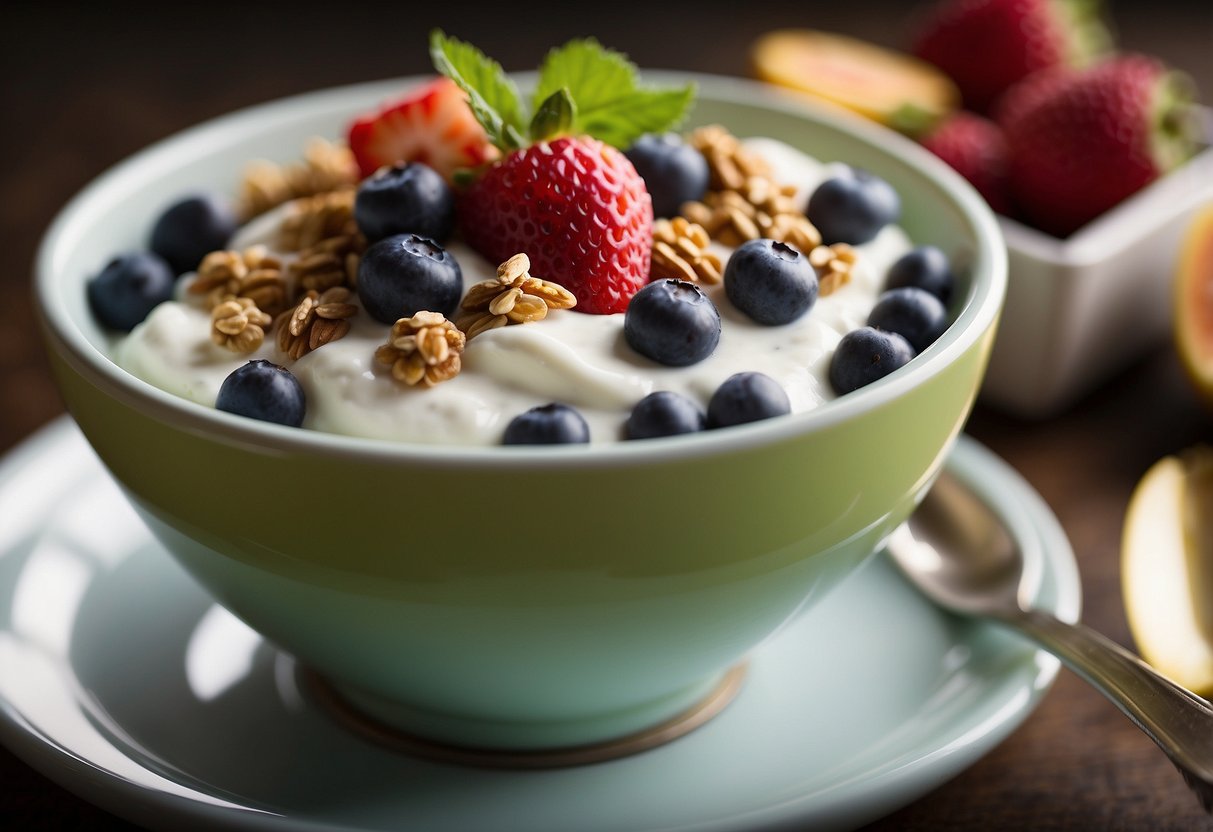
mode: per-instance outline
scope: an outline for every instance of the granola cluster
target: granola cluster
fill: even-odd
[[[242,252],[231,250],[215,251],[207,255],[199,266],[196,278],[189,288],[190,293],[204,297],[208,307],[212,308],[231,298],[247,299],[267,314],[274,315],[284,310],[288,304],[288,291],[281,261],[269,255],[265,246],[253,246]]]
[[[214,307],[211,312],[212,330],[212,341],[234,352],[248,354],[256,351],[264,341],[265,331],[272,321],[272,317],[258,308],[251,299],[244,297],[230,297]]]
[[[358,307],[348,302],[350,297],[349,289],[337,285],[321,293],[310,289],[294,308],[280,316],[276,324],[278,348],[293,361],[308,353],[345,336],[350,330],[350,320],[358,311]]]
[[[289,201],[355,186],[359,178],[358,164],[349,148],[317,138],[307,144],[303,161],[280,165],[267,161],[257,161],[249,165],[241,182],[239,204],[241,214],[247,221]]]
[[[511,324],[534,322],[545,318],[549,309],[569,309],[577,304],[573,294],[558,284],[531,276],[529,258],[524,252],[513,256],[499,266],[496,279],[479,282],[470,288],[460,304],[463,313],[458,321],[458,326],[470,339],[485,331]]]
[[[232,351],[249,355],[259,349],[272,322],[277,334],[277,343],[284,356],[294,359],[346,335],[358,306],[347,302],[356,281],[359,260],[368,245],[352,216],[359,171],[353,156],[346,147],[318,139],[308,144],[303,161],[282,165],[259,161],[248,168],[241,186],[240,209],[246,219],[289,202],[274,243],[278,249],[295,255],[286,266],[263,246],[254,246],[244,251],[224,250],[212,252],[204,258],[188,291],[212,310],[212,340]]]
[[[322,292],[337,287],[346,287],[352,289],[356,287],[359,261],[367,246],[367,241],[361,234],[341,233],[322,239],[300,252],[297,259],[288,264],[288,273],[300,290]]]
[[[723,268],[720,257],[710,249],[711,237],[704,227],[683,217],[677,217],[671,220],[659,219],[654,224],[653,235],[654,241],[651,263],[651,279],[676,279],[713,285],[722,282]]]
[[[356,192],[354,188],[344,188],[293,200],[279,230],[277,244],[280,249],[287,252],[299,252],[310,248],[325,240],[336,237],[361,237],[353,215],[353,209]]]
[[[819,282],[819,295],[828,296],[850,282],[853,267],[857,260],[857,252],[849,245],[842,242],[829,246],[821,245],[812,249],[809,254],[809,262],[816,270]]]
[[[712,239],[724,245],[735,247],[753,239],[766,238],[792,244],[804,253],[821,244],[821,234],[794,204],[795,186],[777,184],[766,163],[746,150],[737,138],[720,126],[710,126],[694,131],[690,143],[703,154],[709,165],[710,177],[709,190],[702,201],[686,203],[681,210],[686,219],[703,227]]]
[[[708,247],[712,241],[734,248],[750,240],[765,238],[790,244],[808,255],[819,277],[820,296],[828,296],[849,282],[857,258],[855,250],[847,244],[823,245],[820,232],[795,204],[796,187],[775,182],[765,162],[746,150],[739,140],[721,126],[708,126],[693,132],[690,142],[709,161],[710,187],[703,200],[682,205],[682,217],[659,221],[654,225],[653,276],[711,283],[719,281],[719,258],[714,259]]]
[[[407,318],[402,318],[393,325],[387,342],[376,350],[375,357],[377,362],[390,368],[394,378],[408,386],[431,387],[458,374],[461,368],[461,358],[466,342],[466,336],[440,313],[424,311]]]

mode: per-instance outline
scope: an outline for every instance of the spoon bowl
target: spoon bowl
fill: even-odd
[[[904,573],[927,595],[944,607],[971,615],[993,615],[999,610],[1017,606],[1027,607],[1038,593],[1043,577],[1042,557],[1039,551],[1026,552],[1021,549],[1006,526],[977,495],[958,479],[944,471],[911,519],[896,530],[890,539],[889,548],[901,565]],[[964,553],[963,557],[950,553]]]

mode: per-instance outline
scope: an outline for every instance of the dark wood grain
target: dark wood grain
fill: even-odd
[[[0,452],[63,411],[45,362],[30,308],[28,281],[37,238],[68,198],[107,167],[154,141],[211,116],[280,96],[343,83],[428,71],[423,36],[435,24],[476,42],[514,69],[533,66],[548,46],[574,35],[592,34],[629,53],[642,65],[745,75],[747,46],[758,33],[780,26],[806,26],[848,32],[888,45],[905,46],[909,4],[886,2],[665,3],[638,6],[528,2],[460,5],[450,13],[420,12],[405,4],[237,4],[219,0],[209,3],[73,5],[9,3],[0,30],[0,286],[7,311],[0,329]],[[956,779],[869,830],[1191,830],[1211,827],[1170,765],[1113,707],[1065,672],[1043,704],[1009,740]],[[1057,513],[1077,552],[1085,597],[1084,620],[1123,644],[1131,644],[1120,598],[1118,560],[1121,520],[1131,489],[1146,468],[1162,455],[1213,437],[1213,418],[1198,406],[1169,349],[1164,346],[1063,417],[1041,424],[1020,422],[979,407],[968,430],[1020,470]],[[1112,8],[1123,46],[1160,55],[1194,76],[1208,99],[1213,93],[1213,14],[1207,2],[1126,3]],[[75,798],[0,748],[0,822],[8,829],[125,830],[131,826]]]

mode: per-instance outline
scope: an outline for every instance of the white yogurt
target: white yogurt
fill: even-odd
[[[829,360],[841,335],[863,325],[881,289],[886,268],[912,246],[901,228],[889,225],[870,243],[860,246],[850,283],[817,302],[807,315],[789,324],[772,328],[756,324],[730,304],[722,286],[703,287],[722,315],[722,333],[714,354],[691,367],[667,368],[638,355],[623,341],[623,315],[588,315],[569,310],[553,311],[542,321],[490,330],[468,342],[459,376],[428,389],[405,387],[374,361],[374,350],[387,339],[388,328],[362,311],[352,319],[351,333],[291,363],[278,354],[272,333],[255,355],[237,355],[211,343],[209,312],[185,298],[164,303],[116,347],[117,362],[128,371],[163,390],[212,407],[225,376],[254,357],[285,364],[299,380],[307,396],[306,428],[362,437],[437,444],[498,445],[507,422],[530,407],[558,401],[575,407],[588,421],[593,442],[618,441],[631,408],[646,394],[662,389],[682,393],[705,407],[715,389],[732,373],[763,371],[787,390],[793,412],[806,411],[833,397],[828,380]],[[771,162],[777,181],[797,185],[802,200],[831,170],[792,148],[771,139],[753,139],[745,145]],[[496,267],[459,242],[448,247],[462,268],[465,287],[495,277]],[[236,238],[233,249],[272,240],[278,219],[271,215],[250,224]]]

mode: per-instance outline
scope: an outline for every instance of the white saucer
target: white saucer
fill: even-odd
[[[345,731],[300,695],[294,663],[209,600],[151,539],[72,422],[61,419],[26,442],[0,464],[0,740],[39,770],[88,800],[147,827],[176,830],[211,826],[263,830],[631,830],[755,830],[790,825],[818,830],[854,827],[902,806],[952,777],[1002,740],[1035,707],[1057,673],[1057,661],[992,628],[950,619],[922,600],[880,556],[812,611],[791,623],[756,651],[739,698],[708,725],[668,745],[626,759],[577,768],[529,772],[472,769],[426,762],[391,752]],[[962,438],[948,468],[994,500],[1026,550],[1045,560],[1040,603],[1071,621],[1078,615],[1079,585],[1072,551],[1050,510],[1013,471],[974,441]]]

